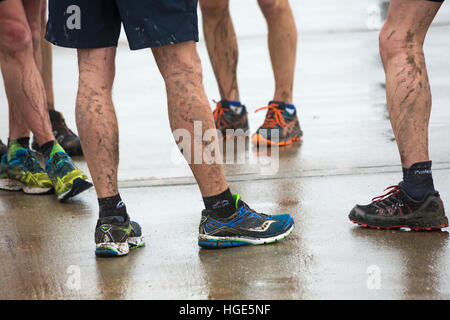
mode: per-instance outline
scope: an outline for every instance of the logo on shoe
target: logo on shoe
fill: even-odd
[[[241,113],[243,109],[242,107],[230,106],[230,109],[236,114],[241,114]]]
[[[249,228],[250,231],[260,232],[264,232],[268,230],[271,224],[275,222],[274,220],[267,220],[269,221],[265,221],[262,225],[255,228]]]
[[[117,209],[124,207],[125,205],[123,201],[119,201],[116,206]]]

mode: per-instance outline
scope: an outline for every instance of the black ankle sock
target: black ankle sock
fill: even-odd
[[[421,200],[427,193],[435,191],[431,169],[432,163],[430,160],[425,162],[419,162],[415,163],[409,168],[403,168],[403,182],[402,186],[406,193],[414,199],[417,200]]]
[[[23,147],[28,149],[30,144],[30,137],[23,137],[15,140]]]
[[[40,146],[40,151],[42,154],[45,160],[49,158],[54,145],[54,140],[47,142]]]
[[[100,209],[99,214],[100,218],[102,218],[110,216],[120,216],[124,218],[126,220],[128,217],[126,209],[126,207],[119,194],[116,195],[111,197],[99,198],[98,197],[99,209]]]
[[[234,200],[229,188],[220,194],[214,196],[203,198],[204,203],[207,210],[211,210],[215,212],[220,218],[225,218],[230,216],[235,213],[236,210]]]
[[[29,148],[30,137],[22,137],[14,140],[12,140],[8,138],[8,149],[11,141],[15,141],[21,145],[21,146],[25,148]]]

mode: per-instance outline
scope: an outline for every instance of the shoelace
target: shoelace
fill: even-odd
[[[241,202],[242,206],[246,209],[246,213],[249,213],[249,217],[259,216],[263,218],[263,219],[267,219],[271,217],[270,216],[266,214],[258,212],[252,209],[248,206],[248,204],[241,200]]]
[[[213,113],[216,125],[217,126],[221,126],[226,124],[226,122],[224,119],[223,121],[224,109],[222,104],[223,103],[214,101],[216,104],[216,108]]]
[[[53,155],[51,162],[54,163],[54,171],[59,174],[57,175],[64,176],[68,173],[69,173],[73,170],[73,166],[68,156],[59,152],[58,152]]]
[[[398,185],[394,185],[386,188],[384,191],[389,191],[383,195],[376,197],[372,199],[372,202],[377,203],[381,202],[389,198],[393,195],[400,193],[400,188]]]
[[[40,165],[36,158],[35,153],[35,152],[31,150],[27,150],[25,154],[24,164],[29,171],[33,173],[39,172],[43,172],[43,170]]]
[[[283,111],[276,107],[279,105],[275,103],[271,103],[270,105],[263,107],[259,108],[254,112],[257,112],[263,110],[268,110],[265,120],[261,128],[273,128],[277,125],[281,126],[282,127],[287,125],[283,117]]]

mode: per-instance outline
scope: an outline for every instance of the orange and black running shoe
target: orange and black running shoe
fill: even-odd
[[[367,205],[356,205],[349,214],[349,218],[352,222],[362,226],[374,229],[388,229],[408,228],[415,231],[426,230],[438,230],[442,228],[448,227],[448,220],[445,214],[444,206],[439,194],[437,191],[426,193],[421,200],[416,200],[410,197],[402,187],[402,181],[400,184],[386,188],[387,194],[372,199],[371,203]]]
[[[286,104],[282,102],[271,101],[268,106],[257,109],[256,112],[263,110],[268,110],[263,124],[256,132],[253,136],[252,141],[254,144],[267,145],[276,145],[280,146],[289,145],[296,141],[300,141],[303,135],[295,108],[286,108]]]
[[[226,100],[222,100],[217,103],[216,108],[213,113],[214,114],[215,124],[217,129],[222,135],[218,137],[222,139],[230,138],[234,138],[241,137],[245,136],[249,129],[246,106],[242,105],[236,106],[231,102]]]

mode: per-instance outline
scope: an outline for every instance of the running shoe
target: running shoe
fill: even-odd
[[[73,131],[69,129],[61,112],[54,110],[49,110],[49,114],[53,132],[55,138],[58,142],[69,155],[74,156],[83,154],[80,139]],[[35,150],[39,150],[39,146],[35,140],[33,140],[32,147]]]
[[[239,138],[244,137],[249,128],[247,113],[246,107],[244,105],[237,107],[230,105],[229,101],[225,100],[221,100],[221,101],[217,103],[216,108],[213,113],[217,130],[221,133],[221,139],[235,138]]]
[[[300,141],[303,135],[295,108],[291,113],[291,109],[286,108],[285,103],[272,101],[267,106],[257,109],[256,112],[263,110],[268,110],[263,125],[258,128],[252,139],[253,144],[262,145],[276,145],[280,146],[289,145],[296,141]]]
[[[199,230],[198,242],[199,246],[206,248],[224,248],[245,245],[256,245],[273,243],[281,240],[290,235],[294,228],[294,222],[292,217],[288,214],[278,215],[268,215],[254,211],[245,202],[240,199],[240,195],[234,194],[236,208],[236,212],[231,216],[225,219],[217,217],[213,210],[203,210]]]
[[[42,169],[34,151],[23,147],[18,143],[11,140],[10,145],[9,154],[3,154],[0,167],[0,189],[12,191],[18,191],[23,190],[24,193],[29,194],[47,194],[53,189],[53,185],[46,172]]]
[[[112,216],[98,219],[95,234],[95,240],[96,246],[95,255],[101,257],[107,257],[122,256],[128,254],[130,250],[145,246],[145,244],[140,225],[134,221],[130,221],[128,216],[126,220],[121,216]]]
[[[88,177],[74,165],[73,161],[56,141],[46,165],[46,171],[53,184],[58,200],[64,201],[79,194],[93,186],[93,184],[88,181]]]
[[[14,191],[18,191],[22,190],[22,183],[19,181],[14,180],[9,178],[7,174],[8,165],[7,164],[7,155],[5,154],[1,156],[0,167],[0,190]]]
[[[420,200],[412,199],[405,191],[402,187],[402,181],[400,184],[386,188],[387,194],[373,198],[371,203],[367,205],[357,205],[350,211],[349,218],[352,222],[364,227],[390,230],[388,229],[409,228],[414,231],[427,230],[437,230],[443,228],[448,227],[448,220],[445,214],[444,206],[439,194],[437,191],[428,193]]]
[[[6,154],[8,150],[7,146],[3,143],[1,139],[0,140],[0,158],[5,154]]]

